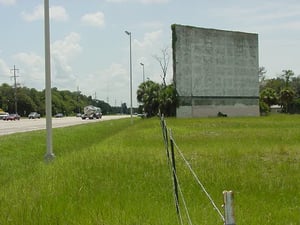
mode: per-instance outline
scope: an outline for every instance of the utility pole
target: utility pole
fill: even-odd
[[[17,113],[17,84],[16,79],[18,76],[16,74],[17,71],[19,71],[19,69],[16,69],[15,64],[13,69],[10,70],[13,71],[13,76],[12,76],[14,79],[14,96],[15,110],[16,115]]]
[[[79,103],[80,93],[79,86],[77,86],[77,103],[78,109],[78,113],[80,113],[80,107]]]

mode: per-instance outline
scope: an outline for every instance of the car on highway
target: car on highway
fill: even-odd
[[[10,114],[6,112],[0,112],[0,120],[2,120]]]
[[[61,118],[65,116],[61,113],[57,113],[55,116],[55,118]]]
[[[39,119],[40,118],[40,114],[36,112],[31,112],[28,116],[29,119],[34,119],[38,118]]]
[[[9,114],[9,115],[3,118],[3,120],[9,121],[10,119],[10,121],[15,120],[20,120],[20,116],[17,114]]]

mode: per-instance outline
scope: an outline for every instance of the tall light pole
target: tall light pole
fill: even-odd
[[[133,118],[132,103],[132,55],[131,40],[131,32],[127,31],[124,32],[128,35],[129,35],[130,43],[130,107],[131,121],[131,125],[133,122]]]
[[[144,68],[144,64],[142,63],[139,64],[143,67],[143,84],[145,81],[145,77]]]
[[[51,84],[51,74],[50,53],[50,32],[49,11],[49,0],[44,0],[44,24],[45,46],[45,87],[46,109],[46,119],[47,141],[47,151],[45,156],[45,160],[47,161],[51,161],[55,156],[52,149],[52,115]]]

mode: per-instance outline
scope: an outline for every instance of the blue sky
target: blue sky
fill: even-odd
[[[168,48],[171,57],[171,25],[175,23],[200,27],[255,33],[259,34],[259,65],[266,67],[268,78],[279,76],[284,69],[292,69],[296,75],[300,75],[300,0],[247,1],[241,0],[213,0],[207,1],[195,0],[74,0],[49,0],[50,4],[51,24],[51,60],[52,86],[62,90],[76,91],[78,87],[82,93],[108,102],[112,105],[119,105],[125,101],[129,107],[129,36],[123,31],[127,30],[132,33],[133,85],[133,95],[134,105],[137,105],[135,95],[138,86],[143,78],[141,62],[144,63],[145,77],[160,83],[162,71],[154,56],[161,56],[161,49]],[[0,0],[0,24],[1,28],[0,43],[0,83],[13,84],[12,74],[11,70],[15,64],[19,70],[17,80],[20,85],[41,90],[45,88],[44,55],[44,45],[43,0]],[[172,61],[169,63],[167,81],[172,80]]]

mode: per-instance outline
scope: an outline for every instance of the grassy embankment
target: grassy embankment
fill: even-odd
[[[45,143],[45,130],[0,137],[0,225],[15,224],[42,224],[77,224],[128,225],[139,224],[171,225],[178,224],[172,194],[172,184],[168,168],[158,119],[142,120],[135,120],[133,125],[127,120],[109,121],[65,128],[54,129],[53,133],[55,160],[49,164],[44,163],[43,158],[46,150]],[[232,189],[235,193],[235,211],[237,224],[292,225],[300,225],[300,116],[278,116],[251,118],[168,119],[167,124],[171,128],[176,141],[204,185],[219,207],[222,203],[222,191]],[[222,224],[220,218],[178,157],[177,164],[178,175],[189,209],[193,223],[211,225]]]

